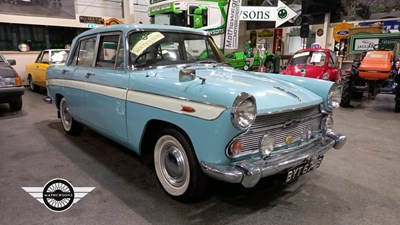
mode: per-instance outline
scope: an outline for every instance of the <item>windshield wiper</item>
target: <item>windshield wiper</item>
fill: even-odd
[[[197,61],[196,64],[213,64],[214,67],[219,66],[231,66],[231,64],[227,62],[219,62],[212,60],[204,60],[202,61]]]
[[[219,63],[217,61],[213,60],[201,60],[203,61],[198,61],[195,63],[202,64],[212,64]]]

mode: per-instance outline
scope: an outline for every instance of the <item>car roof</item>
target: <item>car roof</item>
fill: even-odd
[[[306,49],[302,49],[295,52],[297,53],[297,52],[312,51],[319,51],[328,52],[332,51],[330,49],[320,48],[304,48]]]
[[[144,30],[156,30],[173,31],[189,33],[193,33],[201,35],[208,35],[208,32],[201,30],[186,27],[176,26],[167,25],[147,24],[124,24],[120,25],[113,25],[100,27],[89,30],[82,33],[77,36],[77,38],[84,36],[86,36],[99,33],[111,32],[120,31],[124,32],[126,34],[132,31],[133,30],[139,31]]]

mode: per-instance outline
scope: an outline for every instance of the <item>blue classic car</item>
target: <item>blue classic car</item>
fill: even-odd
[[[84,125],[125,146],[140,155],[151,154],[158,180],[167,194],[181,201],[188,201],[201,197],[206,189],[210,177],[219,180],[232,183],[239,183],[248,188],[255,186],[261,178],[277,174],[285,174],[287,183],[319,166],[324,154],[332,148],[340,149],[346,141],[346,137],[332,131],[332,110],[339,105],[341,97],[341,87],[332,82],[274,74],[239,71],[230,67],[210,36],[206,32],[183,27],[152,25],[137,25],[129,24],[97,28],[82,33],[73,40],[71,51],[65,65],[50,66],[47,71],[47,83],[48,95],[43,99],[57,107],[64,130],[70,135],[79,135]],[[197,59],[202,54],[201,60]]]

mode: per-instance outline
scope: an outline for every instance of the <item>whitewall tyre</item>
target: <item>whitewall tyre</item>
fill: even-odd
[[[178,200],[185,202],[191,201],[197,199],[202,196],[206,189],[208,183],[208,179],[204,173],[202,172],[196,157],[194,153],[193,148],[187,137],[175,129],[169,128],[160,132],[154,148],[154,165],[157,177],[162,187],[166,192],[168,194]]]
[[[60,102],[60,108],[59,106],[61,120],[63,128],[65,132],[71,135],[79,135],[81,132],[83,128],[82,124],[81,124],[73,119],[72,115],[70,114],[69,109],[67,102],[65,98],[62,98]]]

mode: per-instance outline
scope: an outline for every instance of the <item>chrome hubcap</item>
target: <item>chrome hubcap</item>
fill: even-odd
[[[172,186],[179,187],[185,181],[186,173],[185,169],[184,158],[180,150],[175,146],[168,146],[164,152],[162,159],[163,162],[163,166],[162,171],[166,179]]]
[[[69,112],[69,109],[66,102],[64,101],[63,100],[61,107],[61,115],[63,123],[64,128],[67,130],[69,130],[71,126],[72,120],[72,118]]]
[[[31,90],[34,90],[34,84],[32,78],[30,78],[29,81],[29,83]]]

